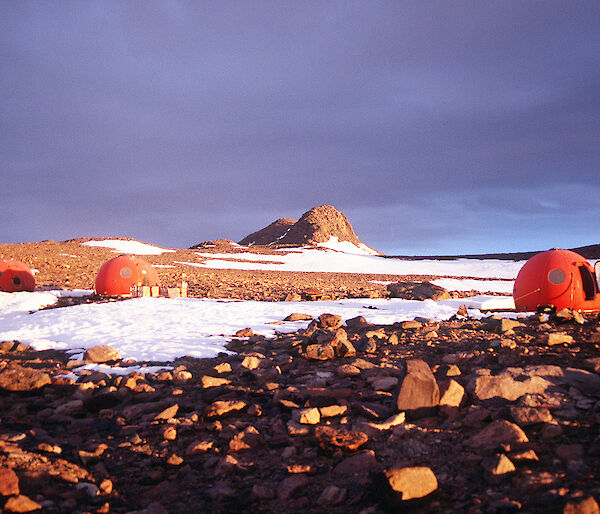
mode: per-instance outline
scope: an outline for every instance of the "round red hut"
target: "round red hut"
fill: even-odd
[[[153,286],[159,286],[159,278],[156,271],[148,262],[134,255],[121,255],[110,260],[103,264],[96,277],[95,284],[95,289],[98,294],[103,294],[117,296],[126,296],[131,294],[131,287],[134,285]]]
[[[521,311],[535,311],[539,308],[549,307],[558,309],[567,308],[584,311],[593,311],[600,310],[600,295],[597,277],[594,269],[584,257],[572,251],[559,249],[553,249],[535,255],[525,263],[518,274],[513,287],[513,294],[516,310]]]
[[[29,291],[32,292],[35,288],[35,279],[31,269],[23,262],[16,260],[0,260],[0,291],[7,292]]]

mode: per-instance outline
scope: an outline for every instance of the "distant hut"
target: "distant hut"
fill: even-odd
[[[98,294],[102,294],[114,296],[127,296],[131,294],[131,287],[139,285],[152,287],[159,286],[159,278],[155,269],[146,261],[134,255],[121,255],[110,260],[103,264],[96,277],[95,284],[95,289]]]
[[[23,262],[16,260],[0,260],[0,291],[7,292],[34,291],[35,287],[35,279],[32,270]]]

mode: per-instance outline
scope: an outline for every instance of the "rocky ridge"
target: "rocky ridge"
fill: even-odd
[[[568,311],[513,320],[496,317],[471,319],[463,308],[449,322],[421,319],[380,326],[361,318],[343,320],[326,312],[314,320],[301,313],[290,313],[289,319],[307,319],[306,329],[268,339],[241,327],[228,344],[232,354],[210,359],[180,358],[157,373],[113,375],[83,369],[61,351],[36,352],[17,342],[0,342],[0,503],[5,512],[176,512],[358,512],[372,514],[410,509],[418,512],[473,513],[482,512],[597,513],[600,485],[600,317]],[[121,365],[121,356],[107,346],[89,350],[85,360]]]

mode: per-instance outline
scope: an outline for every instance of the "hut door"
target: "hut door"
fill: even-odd
[[[600,260],[598,260],[595,264],[594,268],[595,272],[596,279],[597,289],[600,290]]]
[[[579,266],[579,270],[581,275],[583,288],[585,296],[586,301],[594,300],[597,292],[598,288],[594,275],[590,269],[586,266]]]

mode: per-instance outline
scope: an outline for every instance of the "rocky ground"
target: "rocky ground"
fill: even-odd
[[[395,275],[335,273],[298,273],[271,271],[221,270],[197,267],[181,263],[191,262],[199,263],[204,261],[196,249],[179,249],[159,255],[143,255],[143,259],[154,265],[159,265],[157,269],[162,285],[175,287],[183,280],[188,281],[188,295],[196,297],[248,299],[268,301],[280,301],[291,295],[297,299],[325,299],[379,297],[387,296],[386,285],[376,282],[391,282],[401,280],[430,280],[440,277],[432,275]],[[0,259],[16,259],[24,262],[37,271],[35,277],[38,288],[61,287],[72,289],[94,289],[95,277],[103,263],[119,254],[108,248],[94,247],[82,245],[89,237],[63,242],[46,241],[37,243],[0,244]],[[282,255],[281,251],[266,247],[239,248],[228,241],[212,241],[200,246],[202,252],[215,253],[253,252],[264,256],[264,261],[269,262],[269,255]]]
[[[494,317],[476,321],[462,308],[453,319],[442,323],[424,319],[377,327],[360,318],[345,321],[325,313],[313,321],[306,315],[306,329],[268,339],[241,328],[229,345],[230,352],[211,359],[182,358],[173,363],[158,363],[164,371],[119,376],[83,370],[62,351],[36,352],[15,341],[0,343],[0,511],[155,513],[236,512],[361,512],[365,514],[406,511],[455,513],[466,512],[597,513],[600,494],[600,321],[597,313],[584,316],[569,311],[511,320]],[[402,280],[430,278],[204,270],[188,267],[160,268],[162,281],[175,283],[185,276],[196,295],[279,300],[291,294],[306,298],[388,295],[387,287],[369,280]],[[81,247],[81,241],[0,246],[0,254],[22,260],[38,270],[38,285],[91,289],[97,268],[115,254],[107,249]],[[117,366],[123,361],[109,346],[89,350],[85,359]],[[151,263],[167,265],[196,258],[192,249],[147,258]]]
[[[90,371],[67,375],[77,365],[60,352],[35,352],[17,343],[2,343],[0,382],[0,492],[6,513],[42,509],[46,512],[352,512],[373,513],[412,510],[419,512],[599,512],[595,498],[600,497],[600,356],[600,324],[597,316],[582,317],[565,311],[556,317],[543,316],[516,321],[493,318],[474,320],[460,315],[448,322],[417,321],[374,327],[363,319],[343,320],[325,313],[298,332],[267,339],[243,329],[228,347],[235,353],[211,359],[182,358],[164,372],[115,376]],[[117,363],[120,356],[106,347],[88,352],[88,360]]]

